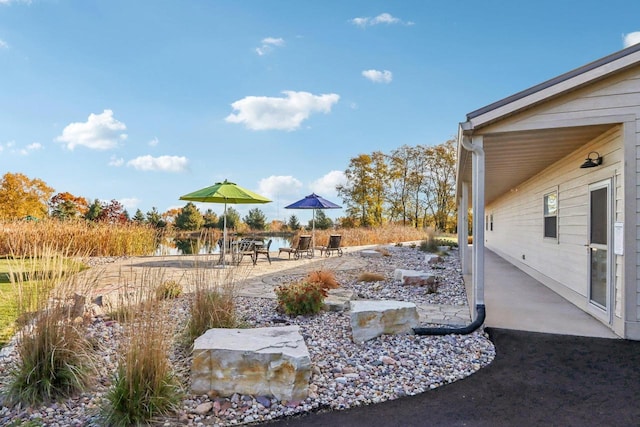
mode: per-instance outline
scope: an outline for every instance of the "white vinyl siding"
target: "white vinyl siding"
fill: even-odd
[[[613,177],[616,197],[623,194],[622,179],[615,178],[622,173],[622,126],[617,126],[578,150],[553,164],[536,176],[521,184],[486,207],[494,214],[495,221],[501,225],[486,237],[486,246],[500,254],[512,257],[512,261],[517,261],[570,291],[565,293],[575,295],[571,299],[575,304],[582,298],[585,307],[588,290],[587,250],[585,246],[588,240],[588,184]],[[557,187],[558,203],[558,240],[543,238],[544,218],[541,214],[541,204],[544,196]],[[604,165],[595,168],[579,169],[588,151],[598,151],[605,159]],[[616,203],[615,221],[622,221],[622,203]],[[614,277],[619,278],[617,271]]]

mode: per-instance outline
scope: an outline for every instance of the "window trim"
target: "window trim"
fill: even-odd
[[[543,235],[544,240],[557,242],[559,234],[559,194],[558,187],[556,187],[550,191],[545,192],[543,195]],[[555,218],[555,230],[554,236],[547,235],[546,218]],[[548,213],[549,209],[548,202],[548,197],[555,194],[555,208],[553,214]]]

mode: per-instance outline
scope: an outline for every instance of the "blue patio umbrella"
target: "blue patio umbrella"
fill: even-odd
[[[327,200],[320,196],[313,193],[304,197],[304,198],[285,207],[285,209],[313,209],[312,230],[312,247],[315,247],[315,209],[338,209],[342,207],[332,202]]]

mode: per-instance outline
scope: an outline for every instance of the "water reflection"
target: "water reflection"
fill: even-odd
[[[168,238],[158,245],[154,255],[158,256],[175,255],[188,255],[201,254],[201,255],[218,253],[220,249],[218,244],[208,239],[182,237],[180,238]],[[281,247],[287,247],[291,246],[291,241],[292,237],[276,236],[244,236],[256,240],[262,240],[266,243],[269,239],[273,240],[269,251],[277,251]]]

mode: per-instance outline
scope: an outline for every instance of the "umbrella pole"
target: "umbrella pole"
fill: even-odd
[[[315,252],[315,208],[313,209],[312,226],[312,251],[311,253],[312,257],[314,256]]]
[[[225,261],[227,237],[226,224],[227,217],[226,219],[227,206],[226,201],[224,206],[223,227],[223,237],[222,258],[222,262],[223,268],[225,265]]]

